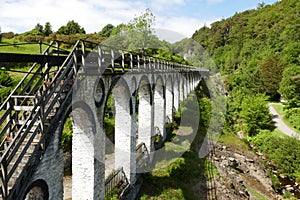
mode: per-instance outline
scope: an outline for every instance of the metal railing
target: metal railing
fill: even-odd
[[[149,162],[149,155],[150,155],[146,145],[144,144],[146,143],[139,143],[141,144],[137,145],[136,150],[136,165],[137,169],[141,169],[147,167],[147,165]]]
[[[36,71],[37,64],[36,63],[30,68],[29,73],[25,75],[17,86],[3,103],[0,108],[4,112],[0,120],[1,131],[0,132],[0,138],[3,138],[0,145],[0,149],[2,153],[0,158],[1,176],[0,185],[2,193],[2,198],[5,199],[9,196],[9,188],[13,188],[18,178],[20,181],[25,174],[23,172],[25,168],[29,167],[30,162],[26,163],[24,167],[21,163],[26,153],[34,159],[34,152],[41,151],[41,147],[45,148],[45,135],[48,127],[43,123],[51,120],[54,116],[49,115],[54,108],[62,94],[66,92],[65,90],[73,78],[75,79],[77,69],[73,63],[76,62],[78,42],[77,42],[69,55],[62,65],[63,66],[58,67],[55,73],[50,78],[49,73],[51,68],[48,64],[40,65]],[[44,54],[48,54],[49,50],[53,43],[51,43],[45,51]],[[35,147],[33,151],[27,151],[31,146]],[[32,76],[28,75],[33,72],[37,73]],[[12,179],[15,173],[16,177],[16,180]],[[44,84],[46,80],[48,84]]]
[[[105,196],[107,195],[115,189],[117,188],[117,189],[121,191],[121,193],[125,193],[123,192],[128,189],[129,185],[129,181],[128,180],[123,169],[123,167],[122,167],[118,169],[113,171],[106,179],[105,182]]]

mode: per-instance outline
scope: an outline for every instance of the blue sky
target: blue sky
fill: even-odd
[[[38,23],[43,25],[47,22],[50,22],[55,32],[60,26],[64,25],[70,20],[74,20],[84,27],[87,33],[99,32],[106,24],[110,23],[114,25],[122,23],[126,23],[143,12],[148,8],[152,11],[156,18],[155,28],[162,28],[168,30],[174,31],[183,35],[189,37],[197,30],[205,24],[208,26],[215,21],[232,16],[237,12],[241,12],[250,9],[256,8],[259,3],[263,2],[267,4],[273,4],[278,0],[0,0],[1,9],[0,14],[0,25],[2,33],[11,31],[17,33],[21,33],[32,29]]]

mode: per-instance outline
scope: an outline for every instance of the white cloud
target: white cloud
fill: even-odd
[[[87,33],[99,32],[106,24],[110,23],[114,25],[117,25],[121,23],[126,23],[132,19],[137,15],[140,15],[149,6],[145,1],[139,0],[132,1],[116,0],[41,0],[22,0],[16,1],[0,0],[1,9],[0,16],[0,24],[2,32],[7,32],[12,31],[16,33],[21,33],[33,29],[36,24],[39,23],[43,25],[47,22],[50,22],[54,31],[57,31],[60,26],[65,25],[68,21],[73,20],[77,22],[83,27],[84,27]],[[155,14],[156,19],[155,28],[162,28],[182,34],[185,36],[191,37],[194,32],[205,24],[208,25],[217,19],[207,20],[202,20],[186,16],[174,16],[173,12],[169,13],[164,10]],[[154,0],[149,3],[153,5],[158,5],[167,10],[178,8],[178,5],[184,5],[186,0],[176,0],[172,1],[166,0]],[[215,0],[207,0],[210,1],[217,1]]]
[[[133,2],[118,0],[84,0],[86,1],[78,0],[43,0],[45,1],[27,0],[17,1],[11,2],[0,0],[1,9],[0,16],[0,25],[3,32],[13,31],[19,33],[30,30],[38,23],[45,24],[45,22],[50,22],[54,30],[57,30],[60,26],[65,25],[68,21],[73,20],[77,22],[82,26],[83,26],[88,33],[100,31],[106,24],[110,23],[116,25],[120,23],[125,23],[132,19],[136,14],[140,14],[146,7],[145,3],[137,1],[138,2]]]
[[[219,19],[204,20],[200,20],[195,18],[191,18],[183,16],[177,17],[164,17],[160,16],[162,17],[157,17],[158,21],[157,22],[157,28],[162,27],[165,29],[174,31],[185,36],[186,37],[191,37],[194,32],[205,25],[210,25],[210,24]]]
[[[151,7],[156,10],[160,11],[169,9],[176,5],[178,6],[179,5],[183,5],[185,4],[185,0],[152,0],[151,3]]]

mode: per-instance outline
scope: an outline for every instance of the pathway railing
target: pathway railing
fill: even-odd
[[[139,143],[141,144],[137,145],[136,150],[136,165],[137,169],[143,169],[148,166],[146,165],[149,164],[149,155],[150,155],[146,146],[145,143]]]
[[[46,147],[46,134],[52,119],[55,117],[56,110],[63,104],[64,100],[70,96],[70,83],[75,79],[77,68],[76,62],[78,42],[62,65],[56,69],[55,73],[50,72],[51,67],[47,64],[38,66],[36,62],[4,102],[0,108],[3,113],[0,119],[0,125],[1,129],[0,134],[1,141],[0,148],[1,153],[0,162],[1,173],[0,186],[3,199],[7,199],[12,191],[16,193],[19,191],[14,191],[16,183],[25,182],[25,177],[28,173],[28,169],[35,163],[39,161],[39,157],[34,156],[39,155]],[[53,43],[51,43],[43,54],[48,54]],[[64,99],[60,98],[64,95]],[[50,113],[54,113],[52,116]],[[33,75],[28,75],[33,73]]]
[[[105,183],[105,196],[107,195],[115,189],[119,189],[117,190],[122,192],[119,193],[124,193],[129,187],[129,182],[127,178],[123,169],[123,167],[120,168],[114,171],[106,178]]]

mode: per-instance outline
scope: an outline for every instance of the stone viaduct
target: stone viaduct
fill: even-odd
[[[43,199],[63,199],[63,152],[61,148],[61,134],[66,119],[71,116],[73,124],[72,155],[72,199],[103,199],[110,187],[116,187],[110,183],[117,180],[125,182],[124,191],[130,191],[128,195],[134,195],[134,188],[138,175],[150,166],[155,151],[154,140],[159,136],[163,142],[166,138],[166,123],[172,121],[174,112],[179,108],[180,104],[197,85],[204,78],[208,76],[208,70],[163,61],[137,54],[109,49],[99,46],[87,50],[86,42],[78,41],[70,53],[65,57],[60,65],[54,67],[50,62],[56,57],[60,57],[58,47],[55,48],[55,42],[51,43],[44,53],[43,62],[35,63],[16,88],[1,106],[2,115],[0,119],[2,141],[0,146],[1,154],[1,199],[29,199],[33,196]],[[105,132],[105,124],[104,120],[108,101],[112,94],[114,101],[114,141],[110,141]],[[112,157],[112,164],[108,166],[107,149],[109,144],[114,150]]]

